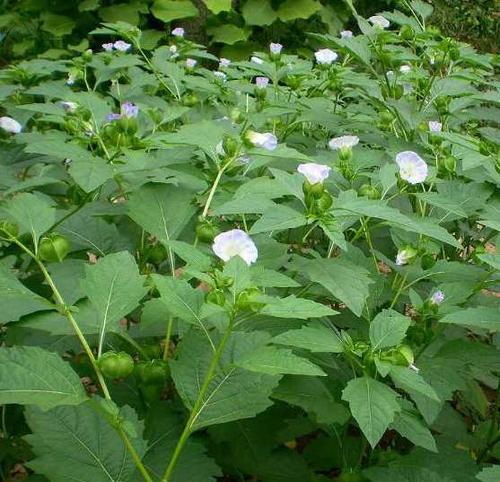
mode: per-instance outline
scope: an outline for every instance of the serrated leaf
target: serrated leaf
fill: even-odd
[[[0,348],[0,378],[2,382],[0,386],[0,403],[5,404],[14,403],[28,405],[36,405],[45,410],[61,405],[74,405],[82,403],[87,397],[78,375],[72,369],[69,364],[63,361],[58,354],[47,351],[38,347],[6,347]]]
[[[94,265],[86,265],[85,270],[85,278],[82,282],[83,290],[98,313],[99,321],[99,356],[102,349],[106,333],[110,330],[110,326],[118,321],[138,306],[139,302],[148,291],[144,286],[144,277],[140,275],[136,262],[129,252],[120,252],[105,256]]]
[[[37,473],[44,475],[52,482],[67,482],[71,480],[82,482],[124,482],[129,481],[135,467],[133,460],[124,445],[118,433],[97,411],[93,410],[89,402],[75,407],[59,407],[44,413],[37,409],[29,407],[26,411],[27,422],[33,433],[25,437],[36,455],[27,465]],[[128,422],[142,430],[135,414],[129,407],[122,411]],[[145,445],[142,439],[135,438],[132,442],[140,457],[144,451]]]
[[[276,336],[272,339],[273,343],[301,348],[314,352],[329,353],[340,353],[344,351],[342,342],[334,331],[323,325],[318,324],[316,325],[306,325],[299,329],[288,331]]]
[[[393,310],[384,310],[374,318],[370,324],[369,333],[373,351],[397,345],[404,339],[406,332],[410,325],[410,319]]]
[[[488,330],[500,331],[500,310],[495,308],[487,307],[469,307],[446,315],[438,321],[441,323],[446,323]]]
[[[164,22],[170,22],[173,20],[192,17],[198,15],[198,10],[190,0],[155,0],[151,8],[151,12],[155,17]]]
[[[441,400],[431,385],[430,385],[414,370],[410,368],[401,366],[392,366],[390,373],[392,379],[397,387],[406,391],[411,395],[416,393],[429,399],[439,403]]]
[[[321,376],[326,376],[323,370],[305,358],[295,355],[291,350],[270,346],[266,346],[258,349],[249,354],[238,361],[237,365],[243,368],[251,371],[273,375],[282,374]]]
[[[382,383],[369,377],[364,376],[350,380],[342,393],[342,399],[348,402],[352,414],[360,428],[372,447],[375,447],[382,436],[390,424],[394,421],[395,415],[400,411],[400,407],[397,401],[398,394],[389,387]]]
[[[327,306],[308,299],[298,298],[293,295],[291,295],[285,298],[265,298],[266,304],[261,311],[261,314],[281,318],[293,318],[304,319],[334,315],[338,313]]]
[[[394,421],[391,425],[391,427],[414,444],[433,452],[437,452],[436,442],[430,431],[424,424],[421,418],[420,418],[415,414],[405,410],[403,410],[397,414]]]
[[[277,18],[277,13],[273,9],[269,0],[247,0],[242,8],[242,14],[246,25],[266,26],[272,24]]]

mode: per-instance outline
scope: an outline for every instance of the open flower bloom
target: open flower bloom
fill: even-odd
[[[114,47],[113,43],[106,43],[102,44],[103,51],[104,50],[108,52],[112,51],[114,48]]]
[[[268,85],[269,81],[269,78],[265,77],[256,77],[255,81],[257,88],[261,89],[265,89]]]
[[[176,27],[178,28],[174,28],[171,33],[173,36],[180,37],[184,37],[185,33],[185,30],[181,27]]]
[[[438,290],[434,292],[430,298],[430,302],[435,305],[439,305],[444,301],[445,297],[445,296],[443,292],[444,291]]]
[[[216,79],[222,82],[225,82],[227,78],[226,74],[224,72],[218,71],[214,71],[213,73]]]
[[[264,63],[263,59],[260,58],[255,56],[252,56],[250,60],[250,61],[259,65],[263,64]]]
[[[412,185],[424,182],[427,177],[428,171],[427,163],[416,153],[412,151],[403,151],[396,155],[396,163],[398,164],[400,177]]]
[[[128,51],[131,47],[131,44],[128,43],[121,40],[117,40],[119,41],[114,42],[113,46],[116,50],[124,52]]]
[[[6,116],[2,116],[4,117],[0,117],[0,128],[9,133],[13,134],[17,134],[21,132],[22,128],[21,124],[14,119]]]
[[[329,49],[321,49],[317,51],[316,51],[314,55],[317,63],[323,65],[329,65],[333,63],[338,57],[337,53]]]
[[[283,45],[279,43],[270,43],[269,47],[270,51],[271,54],[278,55],[280,54],[283,47]]]
[[[72,112],[71,113],[75,112],[78,107],[78,104],[74,102],[68,101],[61,101],[60,104],[63,109],[68,112]]]
[[[375,15],[370,17],[369,16],[368,21],[375,27],[377,27],[383,29],[387,28],[390,26],[390,22],[384,17],[380,15]]]
[[[436,133],[437,132],[441,132],[442,130],[442,123],[441,123],[437,121],[429,121],[428,124],[429,131],[432,132]]]
[[[330,149],[334,150],[347,149],[351,149],[359,143],[359,139],[357,136],[349,135],[337,137],[331,139],[328,144]]]
[[[121,116],[127,118],[136,118],[138,114],[139,110],[138,106],[130,102],[126,102],[121,105]]]
[[[311,185],[323,182],[329,176],[331,169],[329,166],[319,164],[315,163],[305,163],[301,164],[297,167],[297,171],[304,176]]]
[[[186,58],[185,64],[188,69],[192,69],[196,66],[197,62],[195,59],[189,58],[187,60]]]
[[[239,229],[234,229],[218,234],[214,239],[212,249],[215,254],[224,261],[228,261],[235,256],[239,256],[249,265],[255,262],[258,256],[258,251],[256,245],[247,233]]]
[[[417,256],[417,252],[414,248],[410,247],[404,247],[398,251],[395,262],[398,266],[406,265],[407,264]]]
[[[267,150],[272,151],[276,149],[278,142],[276,136],[273,134],[268,132],[266,133],[260,133],[252,131],[248,131],[247,136],[248,140],[256,147],[263,148]]]
[[[349,30],[345,30],[340,32],[340,37],[345,39],[346,38],[352,38],[353,36],[353,32]]]
[[[401,65],[399,69],[402,74],[406,74],[410,72],[411,70],[411,66],[406,64],[405,65]]]
[[[225,58],[220,58],[219,61],[219,69],[228,67],[231,63],[231,61],[229,59]]]

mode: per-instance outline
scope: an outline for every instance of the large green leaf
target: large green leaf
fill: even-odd
[[[498,308],[488,307],[469,307],[446,315],[438,321],[441,323],[448,323],[482,329],[500,331],[500,311]]]
[[[196,16],[198,14],[198,10],[190,0],[155,0],[151,8],[151,12],[155,17],[164,22],[170,22],[173,20],[192,17]]]
[[[481,470],[481,472],[477,475],[477,479],[478,479],[482,482],[497,482],[500,478],[500,465],[492,465],[494,466],[487,467]]]
[[[277,12],[278,17],[285,22],[292,21],[301,18],[306,19],[310,17],[321,9],[321,5],[319,1],[313,0],[287,0],[281,4]]]
[[[271,208],[263,212],[262,217],[257,221],[254,224],[250,230],[250,234],[255,234],[272,231],[280,231],[285,229],[294,228],[307,224],[307,219],[304,214],[293,209],[285,205],[277,204]]]
[[[99,321],[99,355],[102,350],[106,333],[110,329],[110,325],[114,324],[137,307],[148,290],[144,286],[144,277],[140,275],[136,262],[129,252],[120,252],[106,256],[93,265],[87,265],[85,270],[86,276],[82,283],[82,287],[85,293],[98,313]]]
[[[416,445],[424,448],[433,452],[437,452],[436,443],[432,434],[419,416],[413,411],[404,409],[399,413],[397,414],[394,421],[391,425],[392,428]],[[409,405],[411,408],[411,403],[409,402],[404,406]]]
[[[342,394],[342,399],[348,402],[352,414],[360,428],[372,447],[375,447],[382,436],[388,427],[394,420],[396,413],[400,411],[400,407],[397,400],[398,396],[396,392],[386,385],[367,376],[363,376],[349,381]]]
[[[149,184],[142,187],[131,196],[128,205],[128,213],[131,218],[148,232],[156,237],[163,242],[167,243],[172,240],[175,240],[194,214],[196,210],[191,203],[193,194],[191,191],[171,185],[165,184]]]
[[[37,457],[29,462],[28,466],[39,474],[43,474],[52,482],[66,482],[70,481],[89,482],[127,482],[135,469],[133,460],[124,445],[117,431],[108,424],[104,417],[92,408],[90,402],[76,407],[59,407],[44,413],[32,407],[26,410],[26,420],[33,433],[25,437]],[[140,433],[142,429],[132,408],[126,407],[120,413]],[[133,438],[133,444],[140,457],[145,452],[145,442],[139,438]]]
[[[343,352],[343,345],[341,340],[335,331],[321,324],[307,325],[297,330],[293,330],[282,333],[273,338],[272,342],[278,344],[286,345],[309,350],[313,352],[334,353],[339,353]]]
[[[272,8],[270,0],[247,0],[242,8],[242,14],[246,24],[249,25],[263,26],[270,25],[277,19],[277,14]]]
[[[290,318],[307,319],[311,318],[335,315],[337,312],[327,306],[308,299],[298,298],[293,295],[291,295],[285,298],[277,298],[263,297],[267,303],[261,311],[261,314],[281,318]]]
[[[46,410],[61,405],[76,405],[88,399],[78,376],[72,369],[69,364],[63,361],[58,354],[49,352],[39,347],[22,347],[0,348],[0,399],[0,403],[5,404],[12,403],[30,405],[36,405]]]
[[[252,351],[263,344],[264,338],[255,333],[234,333],[231,342],[226,348],[215,376],[212,380],[201,407],[194,420],[192,426],[194,430],[208,426],[254,416],[271,405],[269,396],[278,383],[281,376],[256,373],[245,370],[234,365],[243,355]],[[197,330],[191,330],[179,346],[176,359],[170,362],[172,376],[177,389],[187,408],[191,410],[198,395],[203,380],[207,373],[213,352],[210,344],[204,335]]]
[[[221,43],[232,45],[238,42],[246,40],[250,34],[250,30],[244,29],[231,24],[225,24],[220,26],[214,27],[209,29],[209,34],[212,35],[212,42]]]
[[[410,325],[411,321],[410,319],[393,310],[384,310],[371,321],[369,333],[373,351],[397,345],[404,339],[406,332]]]
[[[204,0],[202,1],[206,4],[207,8],[215,14],[219,14],[221,12],[226,11],[230,11],[231,9],[231,0]]]
[[[402,366],[392,366],[390,373],[392,379],[397,387],[406,391],[412,395],[415,393],[436,402],[440,402],[440,399],[433,387],[426,382],[423,377],[414,370],[410,368]]]

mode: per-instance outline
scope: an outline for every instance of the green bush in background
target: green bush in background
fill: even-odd
[[[85,34],[103,22],[123,21],[139,27],[143,30],[145,47],[153,48],[172,25],[181,25],[186,28],[190,37],[210,46],[211,50],[226,57],[240,60],[271,41],[280,41],[290,49],[297,49],[306,43],[305,32],[312,32],[336,34],[353,21],[346,0],[71,0],[3,0],[0,9],[0,59],[4,62],[40,55],[51,60],[69,55],[68,50],[62,49],[63,43],[75,52],[81,52],[90,47]],[[448,35],[466,40],[483,50],[496,52],[498,48],[497,0],[434,0],[435,10],[433,21]],[[396,7],[405,9],[408,3],[403,0],[353,0],[360,15],[367,16]]]

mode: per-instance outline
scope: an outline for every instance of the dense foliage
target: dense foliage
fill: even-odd
[[[498,288],[500,257],[495,251],[500,225],[498,107],[499,97],[493,59],[425,27],[433,8],[419,0],[411,1],[411,14],[397,11],[366,19],[356,16],[358,34],[307,34],[314,51],[296,53],[276,42],[241,63],[217,58],[176,28],[166,44],[145,50],[140,29],[124,22],[106,23],[90,33],[100,48],[69,60],[29,59],[0,71],[0,324],[0,403],[2,407],[1,467],[4,480],[109,482],[114,481],[204,482],[249,480],[262,482],[383,481],[493,482],[500,479],[500,353]]]

